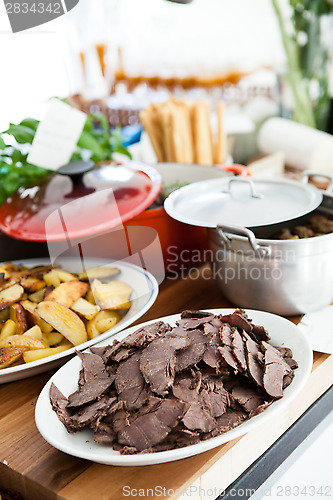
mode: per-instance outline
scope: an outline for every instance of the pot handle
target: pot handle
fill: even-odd
[[[216,228],[220,236],[229,250],[232,243],[232,234],[246,237],[249,241],[251,247],[256,254],[261,258],[268,257],[271,253],[271,247],[267,246],[259,245],[253,232],[249,229],[242,227],[234,226],[230,226],[223,224],[219,224]],[[225,232],[232,233],[227,236]]]
[[[231,194],[231,187],[233,183],[244,183],[249,185],[251,193],[251,197],[259,199],[263,198],[263,195],[256,192],[256,190],[253,181],[247,178],[233,177],[229,179],[227,190],[223,191],[223,192],[227,194]]]
[[[301,178],[301,182],[307,184],[310,178],[316,176],[318,176],[326,178],[331,181],[325,192],[329,194],[333,193],[333,174],[330,174],[326,172],[316,171],[312,171],[308,170],[304,172],[303,171]]]

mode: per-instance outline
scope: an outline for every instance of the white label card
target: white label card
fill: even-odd
[[[38,126],[28,159],[29,163],[55,171],[62,166],[68,163],[76,147],[86,121],[87,115],[80,111],[57,99],[51,99],[45,116]]]

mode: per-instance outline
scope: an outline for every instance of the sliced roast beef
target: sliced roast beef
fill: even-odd
[[[124,427],[118,434],[118,441],[120,444],[134,447],[139,450],[143,450],[151,447],[163,441],[166,437],[177,424],[179,419],[183,415],[185,404],[180,401],[165,399],[150,412],[144,415],[140,416],[128,426]]]
[[[272,346],[266,343],[267,342],[262,342],[262,345],[265,351],[264,360],[265,363],[263,381],[266,392],[271,396],[275,398],[281,398],[283,395],[283,383],[285,375],[288,375],[291,371],[289,364],[282,358],[281,353]]]
[[[232,350],[234,355],[236,359],[239,363],[243,371],[247,371],[247,365],[246,356],[245,343],[241,334],[237,329],[234,329],[231,336],[232,340]]]
[[[85,383],[87,383],[94,379],[107,378],[109,377],[109,375],[105,368],[105,365],[102,358],[99,355],[90,353],[77,351],[76,353],[82,362],[82,368],[83,372],[82,377]]]
[[[141,353],[138,352],[125,361],[120,363],[116,373],[115,384],[120,400],[124,402],[128,410],[133,410],[141,407],[145,403],[149,396],[149,390],[146,386],[144,378],[140,370],[140,363]]]
[[[236,402],[240,404],[245,411],[250,412],[255,410],[264,403],[265,397],[264,395],[259,393],[257,389],[246,385],[236,386],[232,389],[231,393]]]
[[[231,347],[227,345],[221,347],[219,346],[218,345],[217,349],[225,363],[237,372],[242,370],[241,366],[237,359],[235,357],[233,351]]]
[[[68,400],[55,385],[56,384],[52,383],[50,389],[50,400],[52,408],[56,413],[59,419],[65,426],[68,432],[76,432],[77,430],[75,426],[72,422],[72,418],[73,412],[67,408],[68,404]]]
[[[94,429],[94,433],[93,437],[95,442],[99,444],[108,445],[112,445],[116,439],[117,435],[113,428],[112,424],[108,424],[103,422],[100,422],[96,428]]]
[[[201,437],[205,440],[222,434],[231,430],[241,424],[244,420],[248,418],[248,416],[245,412],[241,411],[237,411],[227,410],[228,411],[216,419],[216,424],[213,430]]]
[[[287,347],[280,347],[274,346],[275,349],[279,351],[283,358],[292,358],[293,354],[291,349]]]
[[[227,323],[231,326],[238,328],[241,333],[244,329],[247,333],[252,333],[252,325],[246,315],[240,314],[240,310],[238,310],[233,313],[229,315],[219,316],[219,318],[223,323]]]
[[[175,355],[177,351],[184,349],[190,345],[190,340],[186,337],[169,337],[158,338],[152,341],[142,352],[140,363],[140,369],[146,381],[149,385],[152,391],[161,396],[166,395],[170,386],[172,385],[174,379],[175,371],[176,357]]]
[[[258,353],[261,353],[260,348],[258,344],[244,331],[243,336],[245,340],[246,355],[247,367],[247,372],[252,380],[259,386],[263,387],[263,372],[264,374],[263,368],[258,359]]]
[[[90,405],[86,406],[79,410],[79,412],[73,415],[72,419],[73,425],[79,429],[83,428],[94,423],[98,418],[104,415],[106,411],[112,404],[117,398],[110,398],[107,396],[103,396],[100,400],[96,401]]]
[[[265,341],[267,333],[263,327],[254,325],[243,310],[236,310],[233,314],[220,317],[201,311],[185,311],[175,329],[160,321],[141,328],[120,342],[116,341],[110,346],[91,348],[91,353],[77,353],[83,363],[79,376],[79,389],[67,399],[52,383],[50,397],[52,407],[69,432],[75,432],[88,427],[93,430],[95,443],[107,445],[124,455],[133,454],[154,453],[191,445],[229,431],[244,421],[261,413],[276,399],[283,395],[283,391],[292,381],[297,364],[289,348],[275,348]]]
[[[214,318],[213,314],[202,311],[184,311],[181,315],[181,319],[176,324],[186,330],[196,329],[200,326],[208,322]]]
[[[190,345],[183,350],[176,353],[176,358],[175,371],[179,372],[183,371],[192,366],[200,362],[206,350],[209,339],[207,335],[203,333],[198,330],[189,330],[187,336],[190,341]]]
[[[99,399],[110,389],[115,377],[109,377],[107,378],[97,379],[93,379],[89,382],[84,384],[80,389],[69,396],[68,400],[68,404],[67,408],[76,408],[84,406],[90,404]]]
[[[205,408],[213,417],[218,417],[225,413],[227,407],[230,401],[228,392],[222,387],[221,387],[214,390],[208,391],[204,389],[200,392],[201,399]]]

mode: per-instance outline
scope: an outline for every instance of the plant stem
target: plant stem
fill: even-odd
[[[298,48],[296,40],[286,31],[285,20],[280,8],[279,1],[277,0],[272,0],[273,6],[276,13],[281,33],[283,43],[288,63],[288,78],[293,94],[295,107],[294,112],[294,120],[311,127],[316,127],[315,119],[310,96],[309,91],[304,80],[300,66]]]

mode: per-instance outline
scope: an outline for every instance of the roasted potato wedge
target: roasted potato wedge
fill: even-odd
[[[7,308],[0,311],[0,323],[3,323],[9,319],[10,311],[8,306]],[[1,328],[1,324],[0,326]]]
[[[42,332],[39,326],[37,325],[34,326],[26,331],[23,335],[25,336],[29,336],[30,337],[38,340],[42,340]],[[48,345],[47,342],[46,345]]]
[[[93,339],[104,333],[114,327],[122,318],[119,313],[115,311],[103,310],[98,313],[95,317],[87,323],[87,331],[89,339]]]
[[[17,325],[16,324],[13,320],[10,319],[9,318],[3,326],[0,333],[0,340],[2,340],[8,337],[12,336],[16,334]]]
[[[106,267],[100,267],[89,269],[83,272],[78,275],[80,280],[84,281],[88,281],[92,282],[95,278],[100,280],[112,277],[118,275],[120,272],[119,268],[114,267],[110,267],[104,266]]]
[[[43,320],[38,313],[37,308],[37,304],[28,300],[23,300],[21,304],[28,314],[28,318],[30,322],[30,324],[38,325],[44,334],[45,333],[49,333],[53,330],[52,326]]]
[[[20,358],[21,358],[22,354],[27,351],[27,348],[19,348],[9,347],[7,348],[1,348],[0,351],[0,369],[2,369],[6,368],[16,361]]]
[[[89,302],[94,305],[96,305],[95,298],[91,289],[92,288],[90,288],[85,297],[85,299]]]
[[[38,340],[29,336],[23,335],[14,335],[1,340],[0,341],[0,348],[5,347],[28,348],[29,350],[42,349],[49,347],[42,340]]]
[[[86,299],[80,298],[78,300],[71,305],[71,309],[78,314],[88,320],[90,320],[96,316],[96,315],[100,310],[99,306],[94,305],[89,302]]]
[[[61,270],[57,270],[58,276],[61,282],[66,282],[74,280],[77,280],[78,278],[77,276],[67,271]]]
[[[44,296],[46,289],[46,287],[45,287],[40,290],[36,292],[35,292],[28,296],[28,299],[33,302],[37,304],[40,302],[42,302],[44,300]]]
[[[8,277],[4,277],[0,278],[0,291],[4,290],[16,284],[19,280],[16,278],[10,277],[10,276]],[[4,274],[0,275],[3,276],[3,275]]]
[[[65,340],[63,335],[58,332],[54,331],[53,331],[49,333],[44,333],[42,336],[42,340],[51,347],[51,346],[55,346],[59,344]]]
[[[75,346],[85,342],[88,340],[87,332],[84,324],[77,314],[76,314],[68,308],[55,302],[49,301],[45,301],[38,304],[37,311],[41,318],[51,325],[54,329],[58,331]]]
[[[74,280],[68,281],[61,284],[57,287],[45,297],[44,301],[53,301],[58,303],[66,307],[69,307],[81,297],[87,293],[89,286],[87,283],[84,283],[76,279]]]
[[[16,324],[16,331],[18,335],[22,334],[29,328],[28,321],[28,316],[27,312],[23,307],[21,304],[17,303],[10,305],[10,319],[12,319]]]
[[[43,279],[47,286],[52,286],[56,287],[60,285],[60,279],[57,270],[53,269],[47,273],[43,275]]]
[[[68,343],[61,346],[47,348],[38,350],[28,351],[23,353],[23,358],[26,363],[38,360],[60,353],[69,349],[73,347],[72,344]]]
[[[29,277],[25,277],[20,280],[20,283],[28,294],[30,294],[39,291],[44,288],[45,288],[46,284],[44,280],[41,280],[33,276],[27,276]]]
[[[102,309],[109,309],[113,310],[125,308],[122,306],[126,304],[130,298],[132,292],[132,288],[128,285],[120,281],[112,281],[108,283],[101,283],[99,280],[95,279],[91,285],[91,289],[95,298],[96,304]]]
[[[17,283],[12,286],[1,291],[0,292],[0,311],[7,308],[9,306],[20,299],[23,295],[24,293],[24,289],[21,285]]]

